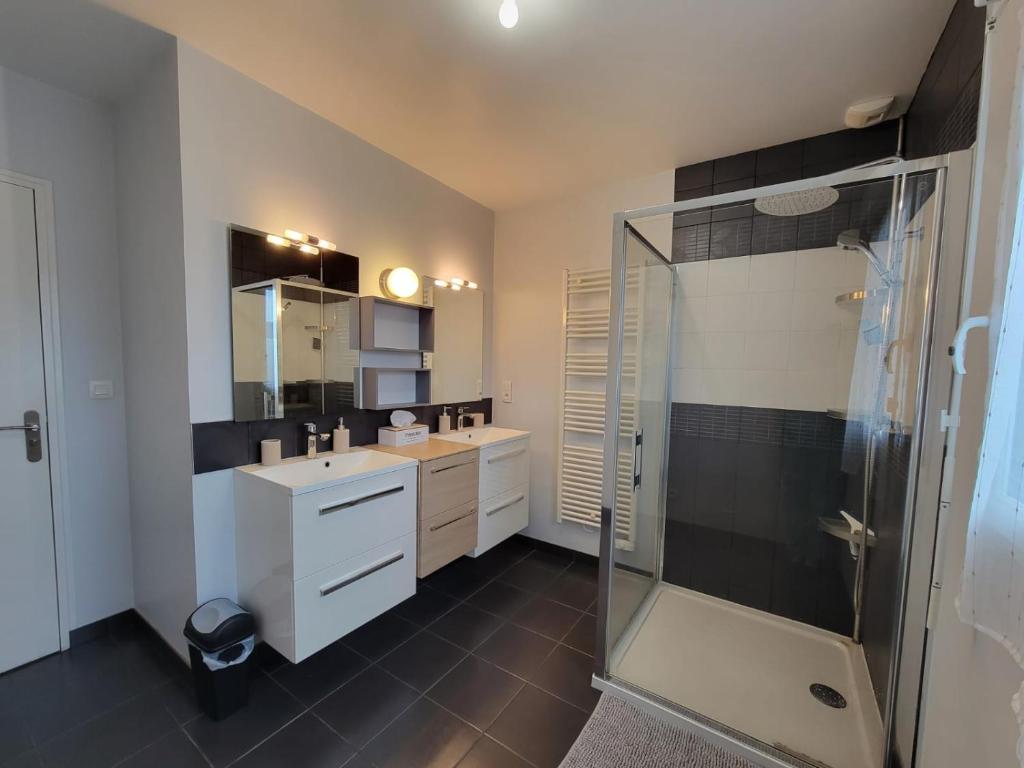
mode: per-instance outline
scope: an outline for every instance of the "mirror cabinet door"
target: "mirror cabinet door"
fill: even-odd
[[[483,292],[478,289],[464,288],[460,290],[435,285],[434,278],[424,277],[424,303],[434,307],[434,351],[425,355],[431,369],[431,402],[437,404],[475,401],[481,399],[483,344]]]
[[[278,362],[281,352],[281,338],[278,313],[278,290],[274,283],[232,289],[231,295],[234,395],[235,421],[283,418],[283,382],[279,374]]]

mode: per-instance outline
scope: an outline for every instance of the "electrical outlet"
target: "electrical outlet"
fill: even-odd
[[[502,384],[502,399],[504,403],[510,403],[513,401],[512,392],[512,384],[511,380],[504,380]]]

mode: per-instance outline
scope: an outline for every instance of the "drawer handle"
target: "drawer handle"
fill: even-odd
[[[401,492],[405,490],[404,484],[371,493],[369,494],[328,506],[319,508],[319,515],[324,516],[343,509],[354,507],[354,506]]]
[[[499,512],[520,502],[525,498],[524,494],[521,494],[513,499],[500,505],[497,507],[486,512],[485,514],[489,517]]]
[[[430,471],[431,474],[436,474],[453,469],[460,467],[469,465],[475,463],[475,459],[472,460],[439,468],[431,468]]]
[[[442,529],[461,520],[465,519],[473,515],[476,511],[475,507],[467,513],[442,524],[436,526],[432,526],[429,528],[429,532],[434,532]]]
[[[488,458],[488,464],[497,462],[509,459],[524,453],[527,449],[523,447],[518,449],[501,454],[500,455]]]
[[[341,589],[373,574],[387,567],[404,559],[404,553],[398,552],[359,571],[342,577],[335,582],[324,585],[320,588],[320,593],[321,597],[326,597]]]

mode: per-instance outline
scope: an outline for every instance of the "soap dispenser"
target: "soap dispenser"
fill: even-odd
[[[339,417],[337,426],[333,431],[333,441],[332,445],[334,453],[340,453],[347,452],[349,448],[349,438],[350,434],[348,429],[343,425],[343,417]]]
[[[449,412],[450,408],[448,405],[442,407],[442,412],[438,418],[438,434],[448,434],[451,430],[451,420]]]

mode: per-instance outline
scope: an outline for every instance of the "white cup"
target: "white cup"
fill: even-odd
[[[281,461],[281,443],[280,439],[266,439],[261,441],[261,464],[265,466],[278,465]]]

